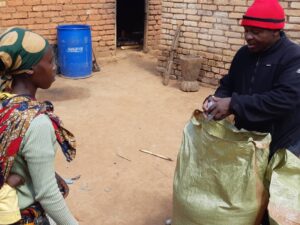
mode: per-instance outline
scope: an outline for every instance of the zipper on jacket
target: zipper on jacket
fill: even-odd
[[[254,85],[255,78],[257,71],[258,67],[260,64],[260,58],[259,56],[255,65],[254,74],[252,74],[250,81],[249,94],[253,94],[252,93],[253,88],[252,88]]]
[[[255,67],[254,74],[256,74],[258,66],[259,66],[260,62],[260,57],[258,57]]]

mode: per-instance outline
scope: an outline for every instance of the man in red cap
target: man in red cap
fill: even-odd
[[[207,97],[203,104],[203,109],[205,113],[215,120],[220,120],[231,114],[235,115],[235,124],[238,128],[242,128],[253,131],[266,132],[270,132],[272,136],[272,142],[270,148],[270,159],[278,148],[286,148],[300,158],[300,46],[294,43],[287,38],[282,30],[285,24],[285,14],[283,9],[277,0],[256,0],[243,17],[241,25],[244,27],[244,33],[247,44],[240,49],[236,54],[233,60],[228,74],[221,79],[219,88],[215,92],[214,96]],[[267,220],[262,223],[269,224]],[[214,104],[208,104],[209,101]]]

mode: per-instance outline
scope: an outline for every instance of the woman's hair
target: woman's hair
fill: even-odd
[[[27,73],[32,70],[32,67],[38,63],[44,55],[49,45],[47,40],[41,36],[29,30],[22,28],[13,27],[5,31],[0,37],[0,93],[7,88],[10,88],[12,79],[15,75]]]

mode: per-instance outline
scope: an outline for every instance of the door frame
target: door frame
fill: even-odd
[[[143,50],[146,54],[148,51],[148,26],[149,10],[149,0],[144,0],[145,2],[145,7],[144,11],[145,9],[144,16],[144,31],[143,46]]]
[[[145,53],[148,52],[148,26],[149,8],[149,0],[143,0],[145,1],[144,14],[144,31],[143,50]],[[115,50],[117,50],[117,25],[118,27],[117,20],[117,5],[119,0],[115,0],[115,41]]]

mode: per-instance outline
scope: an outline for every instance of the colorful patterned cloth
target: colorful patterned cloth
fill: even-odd
[[[1,188],[9,174],[14,161],[15,157],[19,150],[24,136],[32,120],[37,116],[41,114],[46,114],[50,118],[54,128],[56,137],[66,158],[67,161],[74,159],[76,152],[76,143],[73,134],[64,128],[63,129],[62,123],[58,117],[53,114],[53,105],[49,102],[45,102],[41,103],[29,97],[25,96],[11,95],[7,93],[0,93],[0,169],[0,188]]]
[[[23,210],[21,212],[22,219],[13,225],[50,225],[50,223],[43,209],[39,203],[36,203]]]
[[[32,66],[36,65],[41,59],[44,55],[49,45],[48,41],[39,35],[31,31],[21,28],[12,27],[5,31],[0,37],[0,78],[1,76],[0,85],[0,92],[4,91],[11,86],[12,76],[19,74],[30,73]]]

